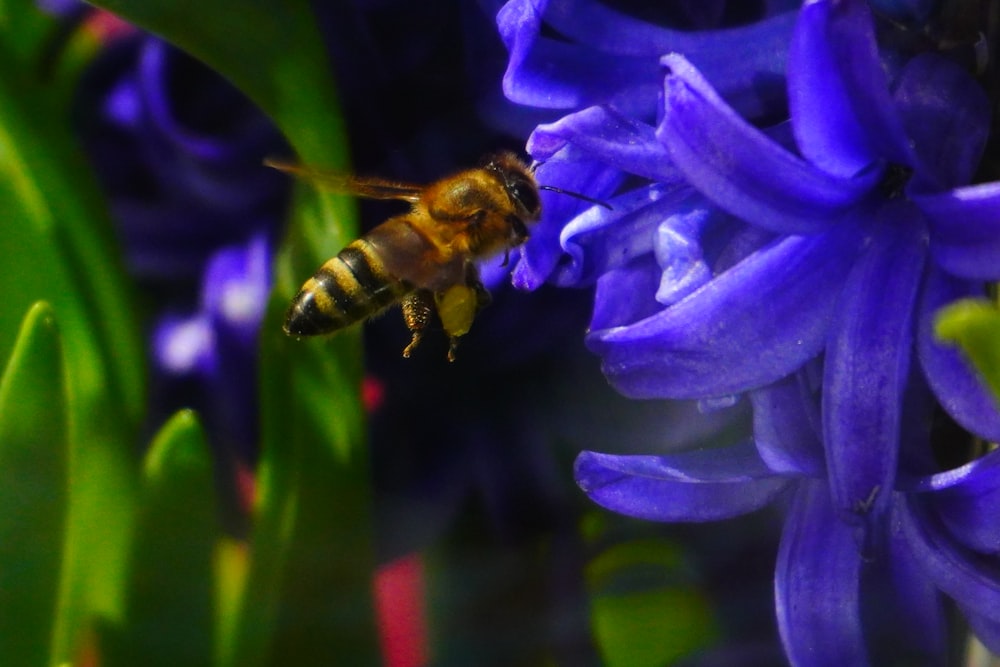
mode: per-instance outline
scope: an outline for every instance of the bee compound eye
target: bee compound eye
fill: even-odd
[[[507,188],[511,197],[517,202],[527,211],[532,214],[536,214],[540,209],[540,201],[537,187],[531,182],[519,176],[508,183]]]

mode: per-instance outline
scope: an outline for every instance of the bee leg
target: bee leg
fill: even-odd
[[[411,341],[404,349],[402,354],[403,358],[409,358],[411,353],[422,339],[423,332],[430,320],[434,307],[434,295],[427,290],[418,290],[403,298],[401,305],[405,322],[412,335]]]
[[[470,328],[478,308],[478,296],[476,288],[461,284],[450,287],[444,291],[434,294],[438,315],[444,329],[450,338],[448,361],[454,361],[455,353],[460,337],[466,334]]]
[[[529,230],[523,221],[518,216],[510,216],[508,220],[511,226],[511,238],[512,246],[515,247],[525,242],[529,236]]]

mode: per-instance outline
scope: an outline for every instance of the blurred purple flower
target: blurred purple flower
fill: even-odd
[[[204,273],[199,304],[195,311],[186,314],[168,313],[161,318],[152,336],[152,362],[154,371],[153,423],[158,423],[180,404],[196,409],[202,415],[216,453],[217,480],[227,501],[238,500],[239,472],[248,468],[254,460],[258,438],[256,342],[271,285],[271,247],[264,234],[260,233],[244,246],[224,247],[213,255]],[[229,508],[233,513],[233,522],[239,521],[240,508]]]
[[[85,145],[108,195],[131,273],[140,279],[161,286],[193,285],[211,254],[222,245],[247,239],[262,229],[276,236],[288,199],[288,182],[282,175],[261,166],[263,158],[287,150],[279,133],[260,111],[219,76],[175,48],[154,37],[139,33],[108,43],[88,69],[79,87],[78,123]]]

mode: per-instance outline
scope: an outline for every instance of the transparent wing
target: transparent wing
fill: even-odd
[[[263,162],[269,167],[291,174],[296,177],[310,182],[320,189],[374,199],[402,200],[410,202],[418,202],[424,188],[417,185],[397,182],[377,177],[361,177],[334,171],[268,159]]]

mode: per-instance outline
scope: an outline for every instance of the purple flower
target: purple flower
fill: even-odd
[[[891,93],[879,62],[870,16],[862,3],[814,2],[803,7],[792,41],[789,77],[791,124],[801,158],[739,118],[680,56],[666,56],[665,113],[656,133],[676,169],[713,205],[774,237],[737,253],[738,261],[712,269],[713,277],[669,307],[637,321],[622,321],[620,312],[607,316],[601,300],[614,298],[614,276],[600,289],[589,344],[603,359],[606,375],[625,393],[638,396],[698,397],[739,393],[777,381],[821,353],[825,354],[823,426],[835,505],[845,515],[871,497],[870,509],[883,510],[888,500],[877,491],[893,487],[902,397],[913,351],[918,351],[923,373],[943,404],[962,425],[992,440],[1000,435],[1000,419],[984,386],[958,357],[933,341],[930,324],[933,311],[956,297],[981,292],[983,280],[1000,276],[995,240],[1000,210],[1000,184],[966,186],[983,148],[989,119],[987,100],[970,76],[946,60],[930,55],[915,56],[896,74]]]
[[[611,95],[576,98],[574,113],[536,129],[528,143],[542,181],[610,200],[612,210],[546,200],[549,214],[515,270],[515,281],[530,288],[548,279],[562,285],[597,285],[588,346],[602,358],[605,374],[620,391],[635,398],[718,398],[749,393],[754,406],[755,437],[732,448],[661,456],[621,457],[584,452],[576,466],[579,484],[602,505],[636,517],[666,521],[710,521],[752,511],[779,498],[791,500],[777,575],[778,615],[787,651],[794,664],[864,664],[882,649],[868,638],[873,581],[899,609],[899,618],[923,633],[912,645],[918,655],[942,656],[944,641],[939,590],[955,599],[982,638],[996,648],[1000,579],[989,506],[999,481],[991,455],[957,470],[937,473],[915,425],[927,420],[933,396],[960,425],[989,441],[1000,438],[1000,414],[990,393],[955,352],[934,342],[931,325],[934,312],[956,298],[982,293],[985,281],[1000,278],[1000,184],[968,185],[984,148],[990,120],[987,97],[968,73],[940,55],[878,49],[871,15],[863,1],[807,1],[789,38],[787,69],[789,122],[761,130],[750,123],[718,72],[679,52],[663,55],[662,104],[653,122],[644,86],[658,78],[628,79]],[[603,71],[579,53],[563,63],[569,72]],[[540,96],[557,73],[524,84]],[[529,27],[537,19],[528,12],[519,19]],[[560,43],[549,46],[555,54],[571,47]]]
[[[732,27],[722,23],[723,3],[705,3],[685,15],[685,6],[674,8],[675,30],[627,15],[594,0],[511,0],[497,14],[498,29],[511,55],[503,82],[505,95],[516,103],[549,109],[578,109],[597,104],[611,104],[629,115],[653,119],[659,91],[659,56],[672,51],[686,52],[742,111],[754,116],[769,111],[783,99],[783,78],[787,38],[794,20],[793,2],[765,2],[762,21]],[[709,23],[714,30],[689,31],[692,22]],[[542,27],[565,38],[557,39],[545,33]],[[753,78],[755,86],[746,85]]]
[[[663,54],[680,50],[705,69],[706,75],[732,104],[752,117],[765,118],[781,113],[786,104],[784,78],[789,37],[795,18],[791,3],[764,3],[761,15],[738,17],[744,22],[732,25],[722,21],[722,2],[706,13],[704,4],[691,14],[680,10],[671,18],[678,29],[670,29],[620,13],[592,0],[570,1],[512,0],[497,14],[498,27],[510,53],[503,89],[511,101],[540,108],[580,111],[552,124],[539,126],[528,142],[528,151],[541,163],[536,173],[540,182],[608,199],[616,191],[625,176],[633,174],[671,185],[678,177],[649,124],[661,115],[662,68],[659,61]],[[561,253],[560,234],[564,223],[586,207],[563,195],[543,193],[543,218],[534,228],[512,276],[516,287],[533,290],[558,270]],[[630,200],[613,202],[615,213],[590,212],[590,223],[604,225],[641,204],[642,192]],[[707,23],[713,29],[690,32],[691,26]],[[658,186],[646,198],[655,200],[664,190]],[[567,39],[549,37],[551,31]],[[569,284],[563,276],[556,283]],[[626,219],[625,225],[640,224]]]
[[[902,474],[887,496],[890,508],[869,533],[860,534],[843,520],[833,502],[821,438],[821,400],[805,372],[749,394],[754,408],[753,438],[728,448],[693,451],[663,456],[620,456],[583,452],[576,461],[577,480],[592,499],[616,512],[656,521],[699,521],[725,519],[755,510],[779,498],[790,500],[776,568],[775,590],[779,627],[792,664],[831,665],[883,664],[870,656],[904,646],[922,661],[940,662],[945,656],[945,628],[941,592],[953,597],[983,641],[997,651],[1000,614],[1000,529],[995,520],[1000,494],[1000,456],[995,452],[959,468],[936,474]],[[927,454],[928,423],[908,434],[903,451],[913,464]],[[861,613],[882,606],[877,619]]]

